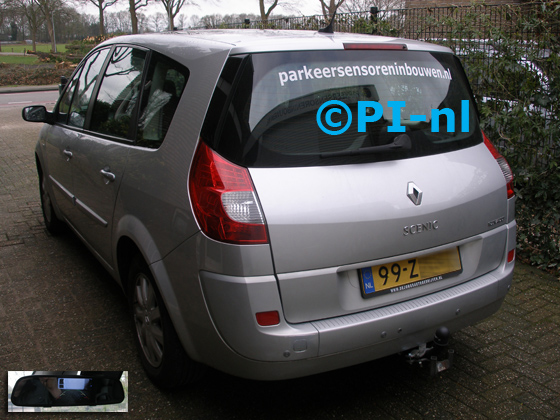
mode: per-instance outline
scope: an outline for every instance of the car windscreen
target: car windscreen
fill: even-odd
[[[452,54],[418,51],[345,50],[265,53],[230,58],[217,85],[202,132],[202,138],[221,155],[238,164],[249,167],[284,167],[330,165],[412,158],[457,150],[482,142],[477,113],[467,81],[459,61]]]

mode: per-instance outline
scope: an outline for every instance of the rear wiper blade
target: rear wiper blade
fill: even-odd
[[[327,152],[320,154],[320,158],[325,158],[345,156],[353,156],[371,154],[402,151],[411,149],[411,141],[410,137],[406,134],[402,134],[397,136],[392,143],[385,145],[366,147],[358,149],[352,150],[346,150],[334,152]]]

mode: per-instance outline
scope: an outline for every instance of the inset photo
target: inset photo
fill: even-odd
[[[8,371],[8,412],[128,412],[128,371]]]

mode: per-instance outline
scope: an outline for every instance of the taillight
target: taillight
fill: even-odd
[[[514,197],[513,173],[508,163],[504,157],[500,154],[487,137],[483,131],[482,136],[483,134],[484,143],[498,163],[506,180],[507,192],[507,199]]]
[[[264,219],[248,170],[229,162],[209,148],[204,142],[200,142],[194,157],[189,179],[189,188],[194,214],[203,232],[211,238],[219,241],[236,244],[259,244],[268,243],[268,239]]]

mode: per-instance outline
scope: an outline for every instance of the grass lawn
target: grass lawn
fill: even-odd
[[[23,53],[26,49],[28,51],[32,49],[32,44],[1,44],[1,52],[16,52]],[[46,53],[50,52],[51,48],[51,44],[41,43],[37,43],[36,46],[37,51]],[[57,44],[57,52],[66,52],[66,44]]]
[[[14,64],[25,65],[36,64],[38,63],[38,59],[37,57],[33,55],[25,56],[14,56],[0,55],[0,63]]]

